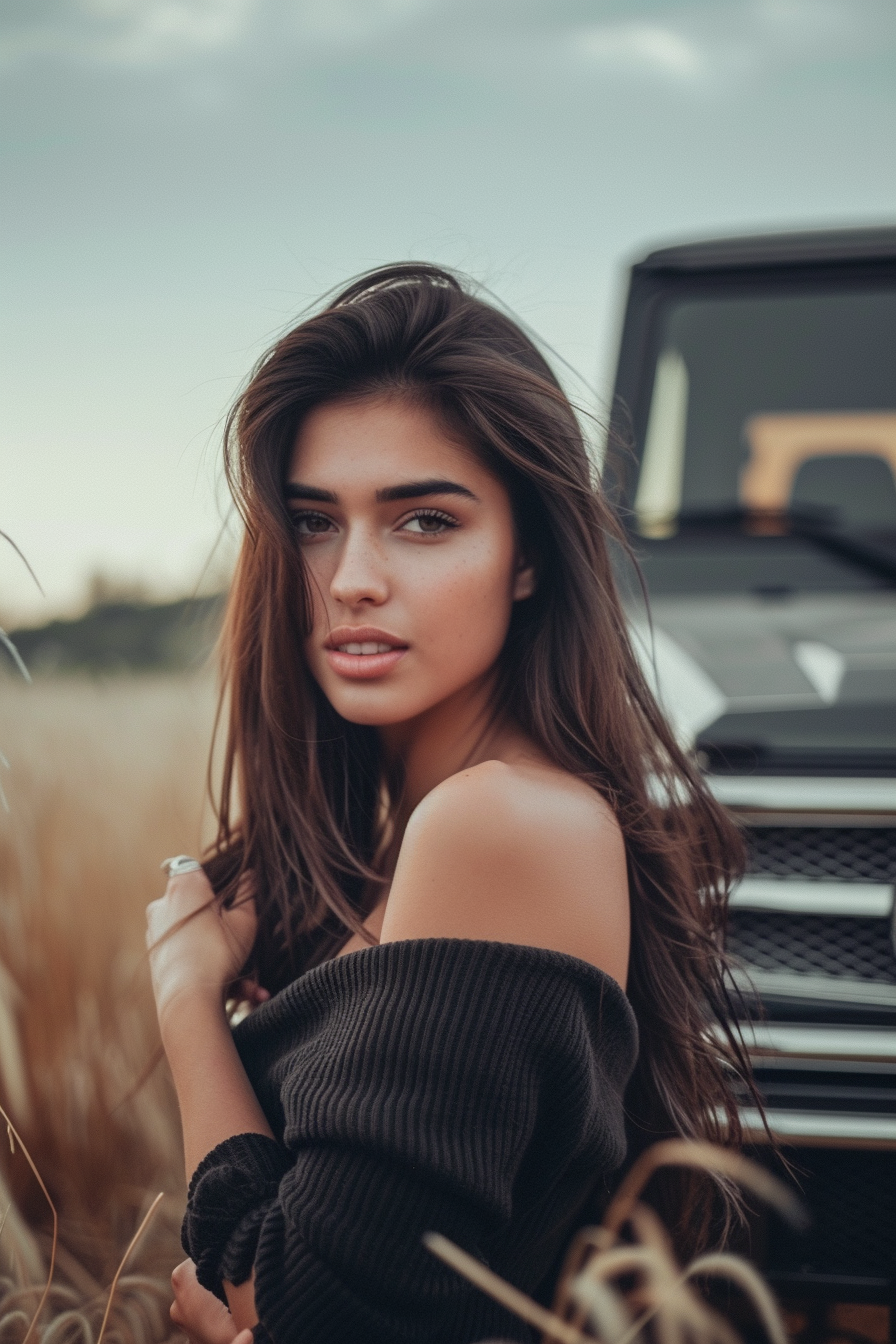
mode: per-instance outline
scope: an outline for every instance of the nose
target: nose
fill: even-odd
[[[334,600],[346,606],[379,605],[387,601],[389,590],[385,560],[375,540],[366,529],[349,529],[336,569],[330,584],[330,593]]]

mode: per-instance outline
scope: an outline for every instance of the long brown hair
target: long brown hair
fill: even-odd
[[[376,730],[347,722],[335,712],[310,676],[302,651],[312,611],[300,551],[286,507],[284,483],[302,418],[322,403],[374,394],[410,398],[429,409],[478,454],[509,490],[523,550],[537,561],[536,595],[516,605],[501,658],[497,712],[511,716],[559,766],[588,782],[612,807],[625,837],[631,893],[632,941],[628,994],[640,1026],[640,1055],[626,1102],[637,1144],[674,1133],[736,1144],[741,1133],[729,1071],[748,1072],[734,1038],[720,950],[728,892],[744,863],[741,835],[709,793],[692,759],[681,750],[656,703],[632,649],[607,544],[625,537],[599,487],[578,418],[546,360],[520,328],[449,271],[409,262],[362,276],[283,338],[260,360],[226,427],[226,471],[246,529],[223,632],[223,667],[228,719],[217,839],[208,867],[225,899],[245,870],[254,872],[260,925],[252,969],[272,991],[331,954],[364,919],[376,888],[373,866],[395,781],[387,779]],[[676,1223],[694,1233],[695,1195],[685,1182],[679,1187]]]

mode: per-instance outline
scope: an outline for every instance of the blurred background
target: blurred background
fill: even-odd
[[[33,1154],[61,1215],[57,1283],[47,1316],[61,1341],[95,1338],[111,1273],[156,1190],[169,1196],[122,1283],[112,1329],[120,1339],[165,1339],[168,1270],[175,1259],[184,1178],[173,1098],[157,1050],[142,942],[143,908],[160,891],[159,861],[209,837],[203,785],[215,696],[209,653],[238,538],[220,476],[221,418],[256,358],[311,302],[358,271],[401,258],[429,259],[471,272],[552,346],[578,399],[603,416],[609,398],[627,262],[659,243],[713,235],[890,222],[896,212],[896,6],[888,0],[48,0],[5,0],[0,16],[3,127],[0,526],[28,558],[42,592],[12,547],[0,544],[0,618],[35,677],[29,687],[7,659],[0,701],[0,1101]],[[0,1187],[0,1339],[22,1340],[48,1265],[50,1216],[40,1188],[18,1151],[4,1155]]]
[[[599,400],[611,379],[623,261],[654,243],[692,236],[887,220],[896,204],[896,9],[890,0],[162,0],[7,0],[2,9],[3,124],[2,505],[0,523],[26,552],[48,596],[43,600],[12,553],[0,550],[0,619],[7,628],[74,612],[87,602],[95,576],[162,598],[221,585],[229,552],[206,565],[226,507],[218,483],[218,429],[232,394],[264,347],[320,293],[366,267],[408,256],[449,263],[484,281],[578,370]]]

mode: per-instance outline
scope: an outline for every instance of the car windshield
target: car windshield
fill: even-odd
[[[772,292],[720,291],[670,299],[661,310],[644,451],[633,505],[647,581],[653,592],[802,590],[829,591],[893,586],[885,567],[862,566],[862,548],[896,562],[896,285]],[[818,519],[819,526],[859,543],[854,554],[824,548],[806,532],[786,526],[787,514]]]

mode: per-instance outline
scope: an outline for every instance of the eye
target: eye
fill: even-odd
[[[417,511],[401,524],[401,530],[417,535],[436,536],[457,528],[459,522],[450,515],[437,510],[422,509]]]
[[[310,511],[292,512],[292,521],[296,532],[301,539],[323,535],[335,527],[332,520],[324,514]]]

